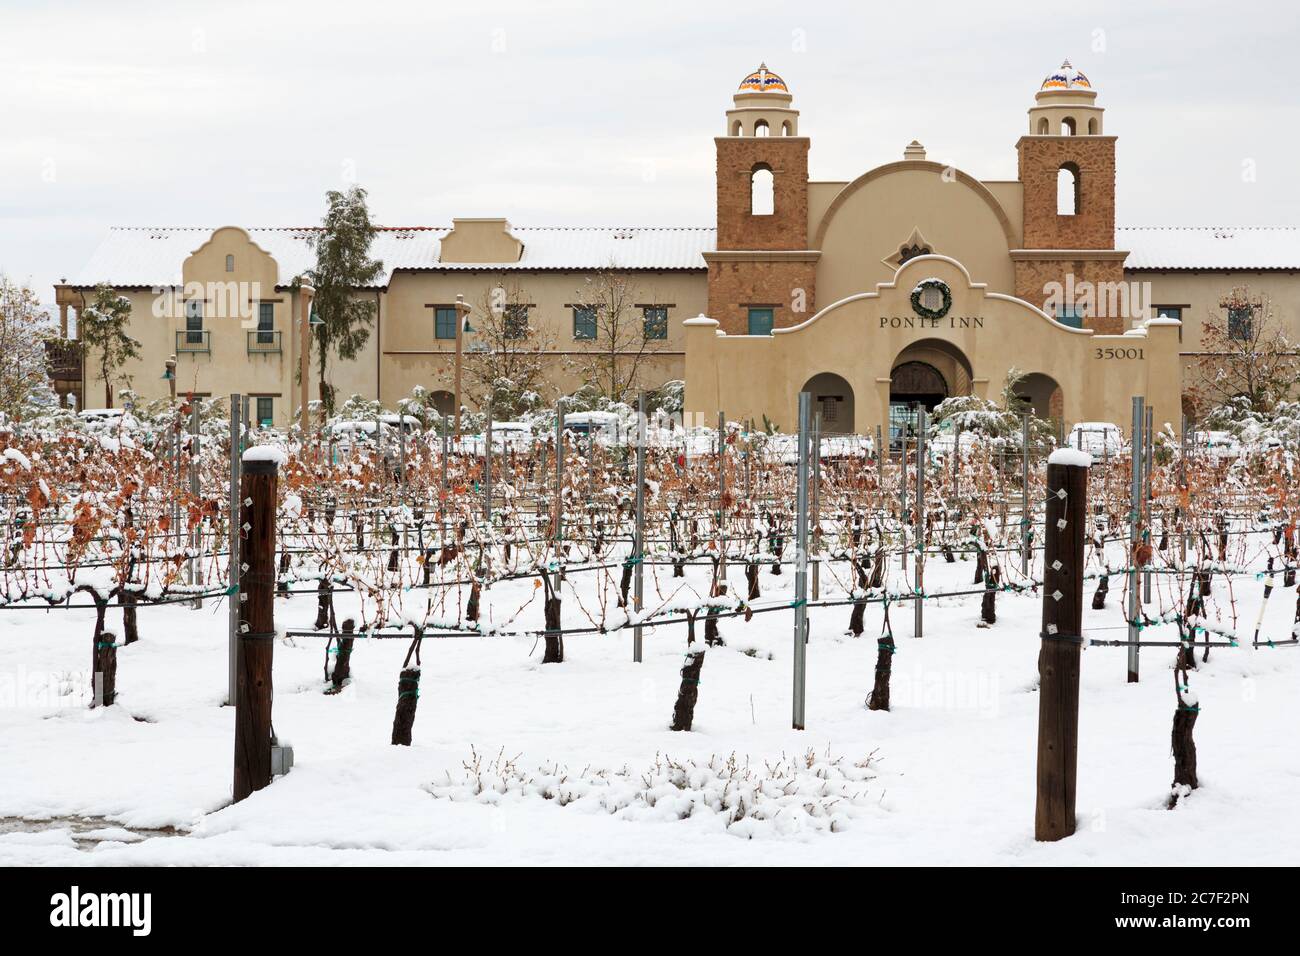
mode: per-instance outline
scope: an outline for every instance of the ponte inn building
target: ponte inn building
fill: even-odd
[[[685,379],[687,413],[794,425],[799,390],[812,391],[826,431],[872,432],[914,401],[931,407],[949,395],[999,396],[1012,368],[1026,374],[1020,389],[1040,413],[1063,421],[1130,421],[1130,396],[1146,395],[1159,422],[1180,426],[1184,382],[1202,347],[1202,322],[1226,309],[1225,294],[1240,285],[1271,299],[1275,318],[1300,339],[1300,236],[1294,228],[1116,228],[1115,220],[1116,145],[1090,80],[1067,63],[1045,79],[1028,106],[1015,180],[993,182],[931,160],[917,141],[905,146],[899,159],[844,180],[809,179],[810,144],[786,81],[763,66],[743,79],[716,139],[716,228],[521,228],[500,219],[453,219],[450,226],[382,228],[371,251],[385,266],[373,287],[355,290],[376,303],[374,333],[357,359],[334,365],[331,375],[340,397],[356,393],[392,406],[421,384],[449,408],[458,294],[480,311],[493,288],[504,290],[511,316],[543,330],[551,386],[563,393],[577,388],[574,354],[602,346],[581,293],[587,276],[613,269],[628,278],[635,315],[654,344],[642,383]],[[113,228],[78,278],[55,288],[63,319],[85,307],[98,282],[108,282],[133,302],[132,335],[142,342],[141,357],[124,370],[142,397],[166,396],[165,361],[175,354],[178,390],[215,395],[241,392],[255,397],[258,418],[285,425],[294,414],[301,314],[294,280],[312,265],[312,228]],[[80,378],[67,371],[58,385],[96,407],[104,400],[91,355]]]

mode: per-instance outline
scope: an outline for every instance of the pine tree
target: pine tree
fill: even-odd
[[[314,329],[320,396],[327,417],[334,413],[334,390],[328,381],[328,365],[331,354],[343,362],[355,358],[368,340],[376,306],[372,299],[357,297],[357,290],[374,284],[383,273],[383,262],[369,258],[369,251],[375,232],[366,203],[366,190],[354,185],[347,192],[331,191],[327,193],[328,208],[319,233],[312,240],[317,256],[316,267],[308,273],[315,289],[314,308],[321,321]]]
[[[87,356],[97,355],[100,375],[105,387],[105,408],[113,408],[113,394],[112,381],[128,360],[139,358],[141,343],[127,334],[131,313],[131,303],[106,284],[101,284],[96,287],[93,303],[81,312],[78,332]],[[129,384],[130,376],[120,375],[123,384]]]

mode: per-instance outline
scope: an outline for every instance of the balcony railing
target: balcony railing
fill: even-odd
[[[247,342],[246,349],[248,354],[274,354],[282,352],[281,339],[281,332],[273,330],[256,330],[247,332]]]
[[[82,374],[82,352],[79,342],[46,342],[45,347],[47,363],[51,379],[58,381],[80,381]]]
[[[175,332],[176,342],[175,352],[179,354],[184,353],[211,353],[211,332],[206,330],[184,330]]]

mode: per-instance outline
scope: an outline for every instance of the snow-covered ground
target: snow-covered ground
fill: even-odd
[[[87,710],[84,696],[93,621],[90,611],[5,611],[0,626],[0,864],[1292,864],[1300,851],[1292,801],[1300,776],[1293,722],[1300,649],[1217,649],[1190,680],[1203,708],[1195,730],[1202,787],[1173,811],[1164,809],[1171,778],[1172,648],[1143,650],[1141,683],[1126,684],[1124,649],[1092,648],[1083,653],[1078,782],[1079,832],[1058,844],[1033,841],[1039,597],[1002,593],[996,626],[977,629],[978,597],[927,602],[924,638],[913,640],[911,607],[896,606],[892,712],[867,711],[882,608],[871,604],[862,638],[845,637],[848,607],[812,608],[806,731],[791,731],[791,619],[790,611],[722,621],[727,646],[707,651],[692,733],[668,731],[685,647],[684,625],[647,630],[644,664],[631,662],[631,633],[565,637],[566,662],[544,666],[534,639],[510,637],[426,640],[413,747],[388,744],[405,640],[358,641],[351,684],[337,697],[322,694],[323,639],[275,643],[275,730],[295,745],[295,769],[239,805],[230,805],[234,709],[221,706],[226,690],[226,607],[212,600],[198,611],[177,605],[141,610],[141,642],[119,651],[117,705]],[[527,773],[560,764],[573,773],[647,773],[656,762],[736,758],[754,768],[807,755],[865,764],[862,799],[829,830],[793,820],[766,829],[728,828],[719,814],[612,814],[590,798],[565,805],[536,796],[485,801],[446,799],[447,785],[462,782],[472,748],[489,763],[502,753]],[[1084,618],[1096,637],[1123,638],[1118,580],[1106,608]],[[1279,587],[1267,609],[1266,636],[1289,638],[1295,600]],[[969,587],[972,564],[929,563],[928,589]],[[314,618],[314,599],[298,596],[276,602],[277,626],[304,627]],[[1244,639],[1262,598],[1262,585],[1247,575],[1235,587]],[[495,586],[487,603],[514,609],[531,583]],[[793,579],[763,572],[763,602],[778,599]],[[565,624],[583,620],[566,587]],[[1150,639],[1174,639],[1172,626],[1144,631]],[[687,580],[703,593],[703,568]]]

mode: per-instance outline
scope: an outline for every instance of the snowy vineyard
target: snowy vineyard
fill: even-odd
[[[741,666],[787,667],[792,621],[800,607],[810,616],[808,645],[853,649],[854,674],[841,674],[860,711],[925,706],[929,688],[890,681],[917,636],[931,643],[1006,633],[1032,664],[1042,594],[1047,447],[967,441],[877,456],[871,439],[822,438],[809,470],[809,535],[801,553],[797,533],[797,471],[789,439],[730,426],[720,430],[652,434],[643,446],[571,433],[528,443],[415,435],[334,445],[251,433],[243,458],[278,462],[275,538],[276,644],[296,662],[288,685],[276,678],[277,694],[314,694],[313,727],[377,745],[418,743],[426,725],[420,695],[457,700],[426,733],[451,736],[461,756],[421,785],[427,794],[456,803],[541,802],[590,808],[626,820],[709,817],[741,836],[839,831],[889,805],[871,756],[875,748],[760,759],[714,751],[618,760],[598,753],[478,756],[455,722],[476,700],[473,685],[513,659],[583,675],[565,707],[595,726],[614,717],[599,684],[617,663],[675,654],[673,685],[641,686],[643,731],[690,731],[713,720],[712,673]],[[135,662],[138,647],[183,636],[187,618],[207,634],[207,685],[223,685],[227,601],[239,591],[231,572],[231,484],[229,439],[221,434],[129,434],[72,430],[56,434],[11,432],[0,436],[0,492],[6,542],[0,576],[0,622],[47,618],[36,657],[63,661],[56,704],[105,711],[141,700],[162,684],[193,678]],[[1086,645],[1103,649],[1109,682],[1125,683],[1125,649],[1143,651],[1143,681],[1160,681],[1170,705],[1148,734],[1169,741],[1168,714],[1199,714],[1195,674],[1221,655],[1276,654],[1296,644],[1293,615],[1275,609],[1296,582],[1296,502],[1291,457],[1277,450],[1222,461],[1173,442],[1153,445],[1136,500],[1128,452],[1100,457],[1090,468],[1086,517]],[[386,713],[370,689],[363,723],[347,704],[361,686],[390,688]],[[1176,775],[1170,804],[1197,786],[1194,762]],[[455,647],[456,681],[438,669],[442,646]],[[810,567],[806,592],[794,587],[801,557]],[[14,641],[5,656],[32,651],[34,644]],[[746,722],[760,723],[752,692]],[[279,741],[301,734],[279,722]],[[819,708],[817,679],[809,690],[814,715]]]

